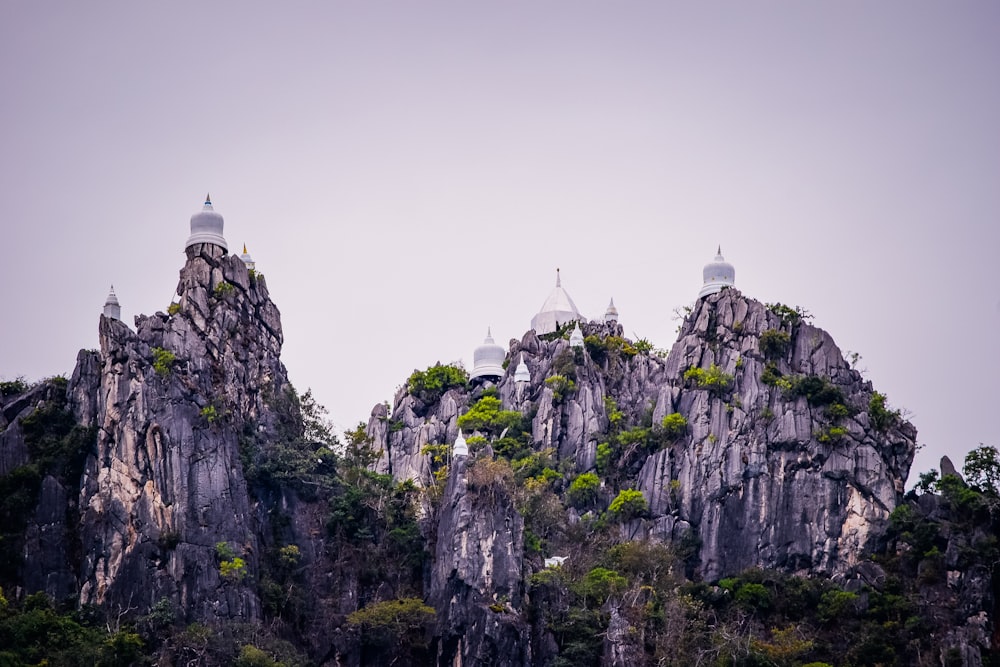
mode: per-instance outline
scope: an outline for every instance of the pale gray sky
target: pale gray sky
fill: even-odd
[[[177,282],[190,217],[210,190],[233,250],[246,241],[281,310],[286,341],[283,357],[295,386],[313,390],[343,428],[365,419],[374,403],[389,399],[413,369],[460,359],[468,366],[489,325],[500,343],[523,334],[562,267],[563,284],[586,316],[599,316],[613,295],[627,333],[669,348],[676,335],[672,309],[693,302],[717,243],[737,269],[737,286],[750,297],[804,306],[844,349],[860,352],[873,384],[910,413],[924,444],[913,470],[927,470],[946,452],[958,463],[979,442],[1000,445],[997,336],[1000,308],[995,264],[1000,238],[1000,4],[993,2],[502,2],[28,2],[0,1],[0,378],[71,373],[77,349],[97,347],[97,319],[110,283],[114,283],[126,319],[167,308]]]

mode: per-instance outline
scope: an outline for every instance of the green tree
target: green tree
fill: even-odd
[[[498,436],[505,430],[518,430],[522,423],[522,415],[516,411],[502,410],[501,400],[492,396],[484,396],[472,406],[468,412],[458,418],[457,423],[459,427],[468,431],[481,431],[494,437]]]
[[[966,454],[963,470],[966,482],[981,492],[991,494],[995,496],[1000,492],[1000,453],[995,446],[981,445]]]
[[[468,380],[468,375],[466,371],[458,366],[437,364],[423,371],[414,370],[407,382],[409,392],[425,403],[430,404],[435,403],[447,391],[452,388],[466,387]]]

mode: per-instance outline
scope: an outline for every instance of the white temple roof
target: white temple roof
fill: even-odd
[[[228,247],[223,235],[224,220],[222,215],[214,211],[210,196],[206,194],[206,200],[202,210],[191,216],[190,223],[191,234],[185,245],[185,250],[193,245],[201,243],[208,243],[217,245],[228,251]]]
[[[721,252],[721,246],[719,246],[716,256],[713,261],[705,265],[703,272],[703,286],[697,298],[701,298],[716,293],[727,287],[733,287],[735,280],[735,270],[732,264],[726,262]]]
[[[575,320],[579,320],[583,318],[576,306],[568,294],[562,287],[559,269],[557,269],[557,276],[556,285],[543,304],[541,310],[531,319],[531,327],[538,334],[543,334],[555,332],[559,325]]]
[[[483,344],[474,350],[474,366],[469,379],[481,377],[502,377],[504,373],[503,363],[506,357],[506,352],[503,347],[497,345],[492,337],[490,328]]]

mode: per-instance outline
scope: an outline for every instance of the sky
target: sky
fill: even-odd
[[[693,303],[717,244],[736,267],[736,286],[748,297],[806,307],[843,349],[859,353],[866,377],[917,425],[921,445],[909,483],[948,454],[959,467],[966,452],[982,443],[1000,446],[997,410],[1000,214],[1000,5],[993,0],[845,2],[439,2],[241,1],[145,3],[0,0],[0,379],[71,374],[78,350],[98,347],[98,315],[113,283],[126,321],[167,308],[176,287],[190,220],[210,191],[232,250],[246,243],[282,314],[285,366],[299,392],[310,388],[342,430],[366,420],[374,404],[389,400],[414,369],[459,360],[469,367],[489,326],[500,344],[523,335],[561,270],[563,285],[586,317],[599,318],[613,296],[627,335],[669,349],[676,337],[675,309]]]

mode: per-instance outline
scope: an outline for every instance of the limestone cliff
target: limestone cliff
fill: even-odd
[[[523,357],[531,372],[531,383],[515,383],[512,363],[496,388],[504,407],[530,417],[531,444],[535,452],[551,448],[569,476],[597,470],[600,449],[609,460],[601,472],[606,502],[621,488],[641,489],[650,509],[647,517],[622,527],[628,537],[651,537],[671,544],[692,532],[700,542],[699,574],[710,581],[752,567],[777,568],[804,573],[843,574],[855,564],[885,527],[889,514],[899,501],[915,450],[915,429],[883,406],[873,388],[847,363],[831,337],[790,309],[771,309],[731,289],[700,300],[681,326],[679,338],[665,358],[635,348],[614,325],[586,324],[587,345],[574,351],[564,337],[546,341],[531,332],[511,344],[509,360]],[[457,418],[476,396],[452,389],[431,407],[403,391],[392,412],[395,430],[386,429],[386,414],[376,411],[368,430],[383,453],[380,467],[400,479],[411,478],[430,484],[430,457],[420,452],[429,444],[451,443],[457,433]],[[683,432],[671,433],[663,428],[665,416],[682,416]]]
[[[225,256],[217,245],[199,244],[188,248],[177,291],[179,302],[166,313],[137,317],[135,333],[119,320],[100,317],[100,353],[83,353],[70,384],[70,401],[84,422],[97,426],[96,452],[87,460],[80,489],[81,535],[86,554],[80,573],[82,603],[145,608],[162,597],[176,600],[193,618],[260,616],[258,598],[251,588],[220,578],[215,544],[225,541],[253,575],[260,550],[258,529],[241,464],[241,440],[275,434],[279,420],[273,407],[289,386],[284,368],[279,359],[282,337],[279,314],[261,276],[251,275],[239,257]]]

